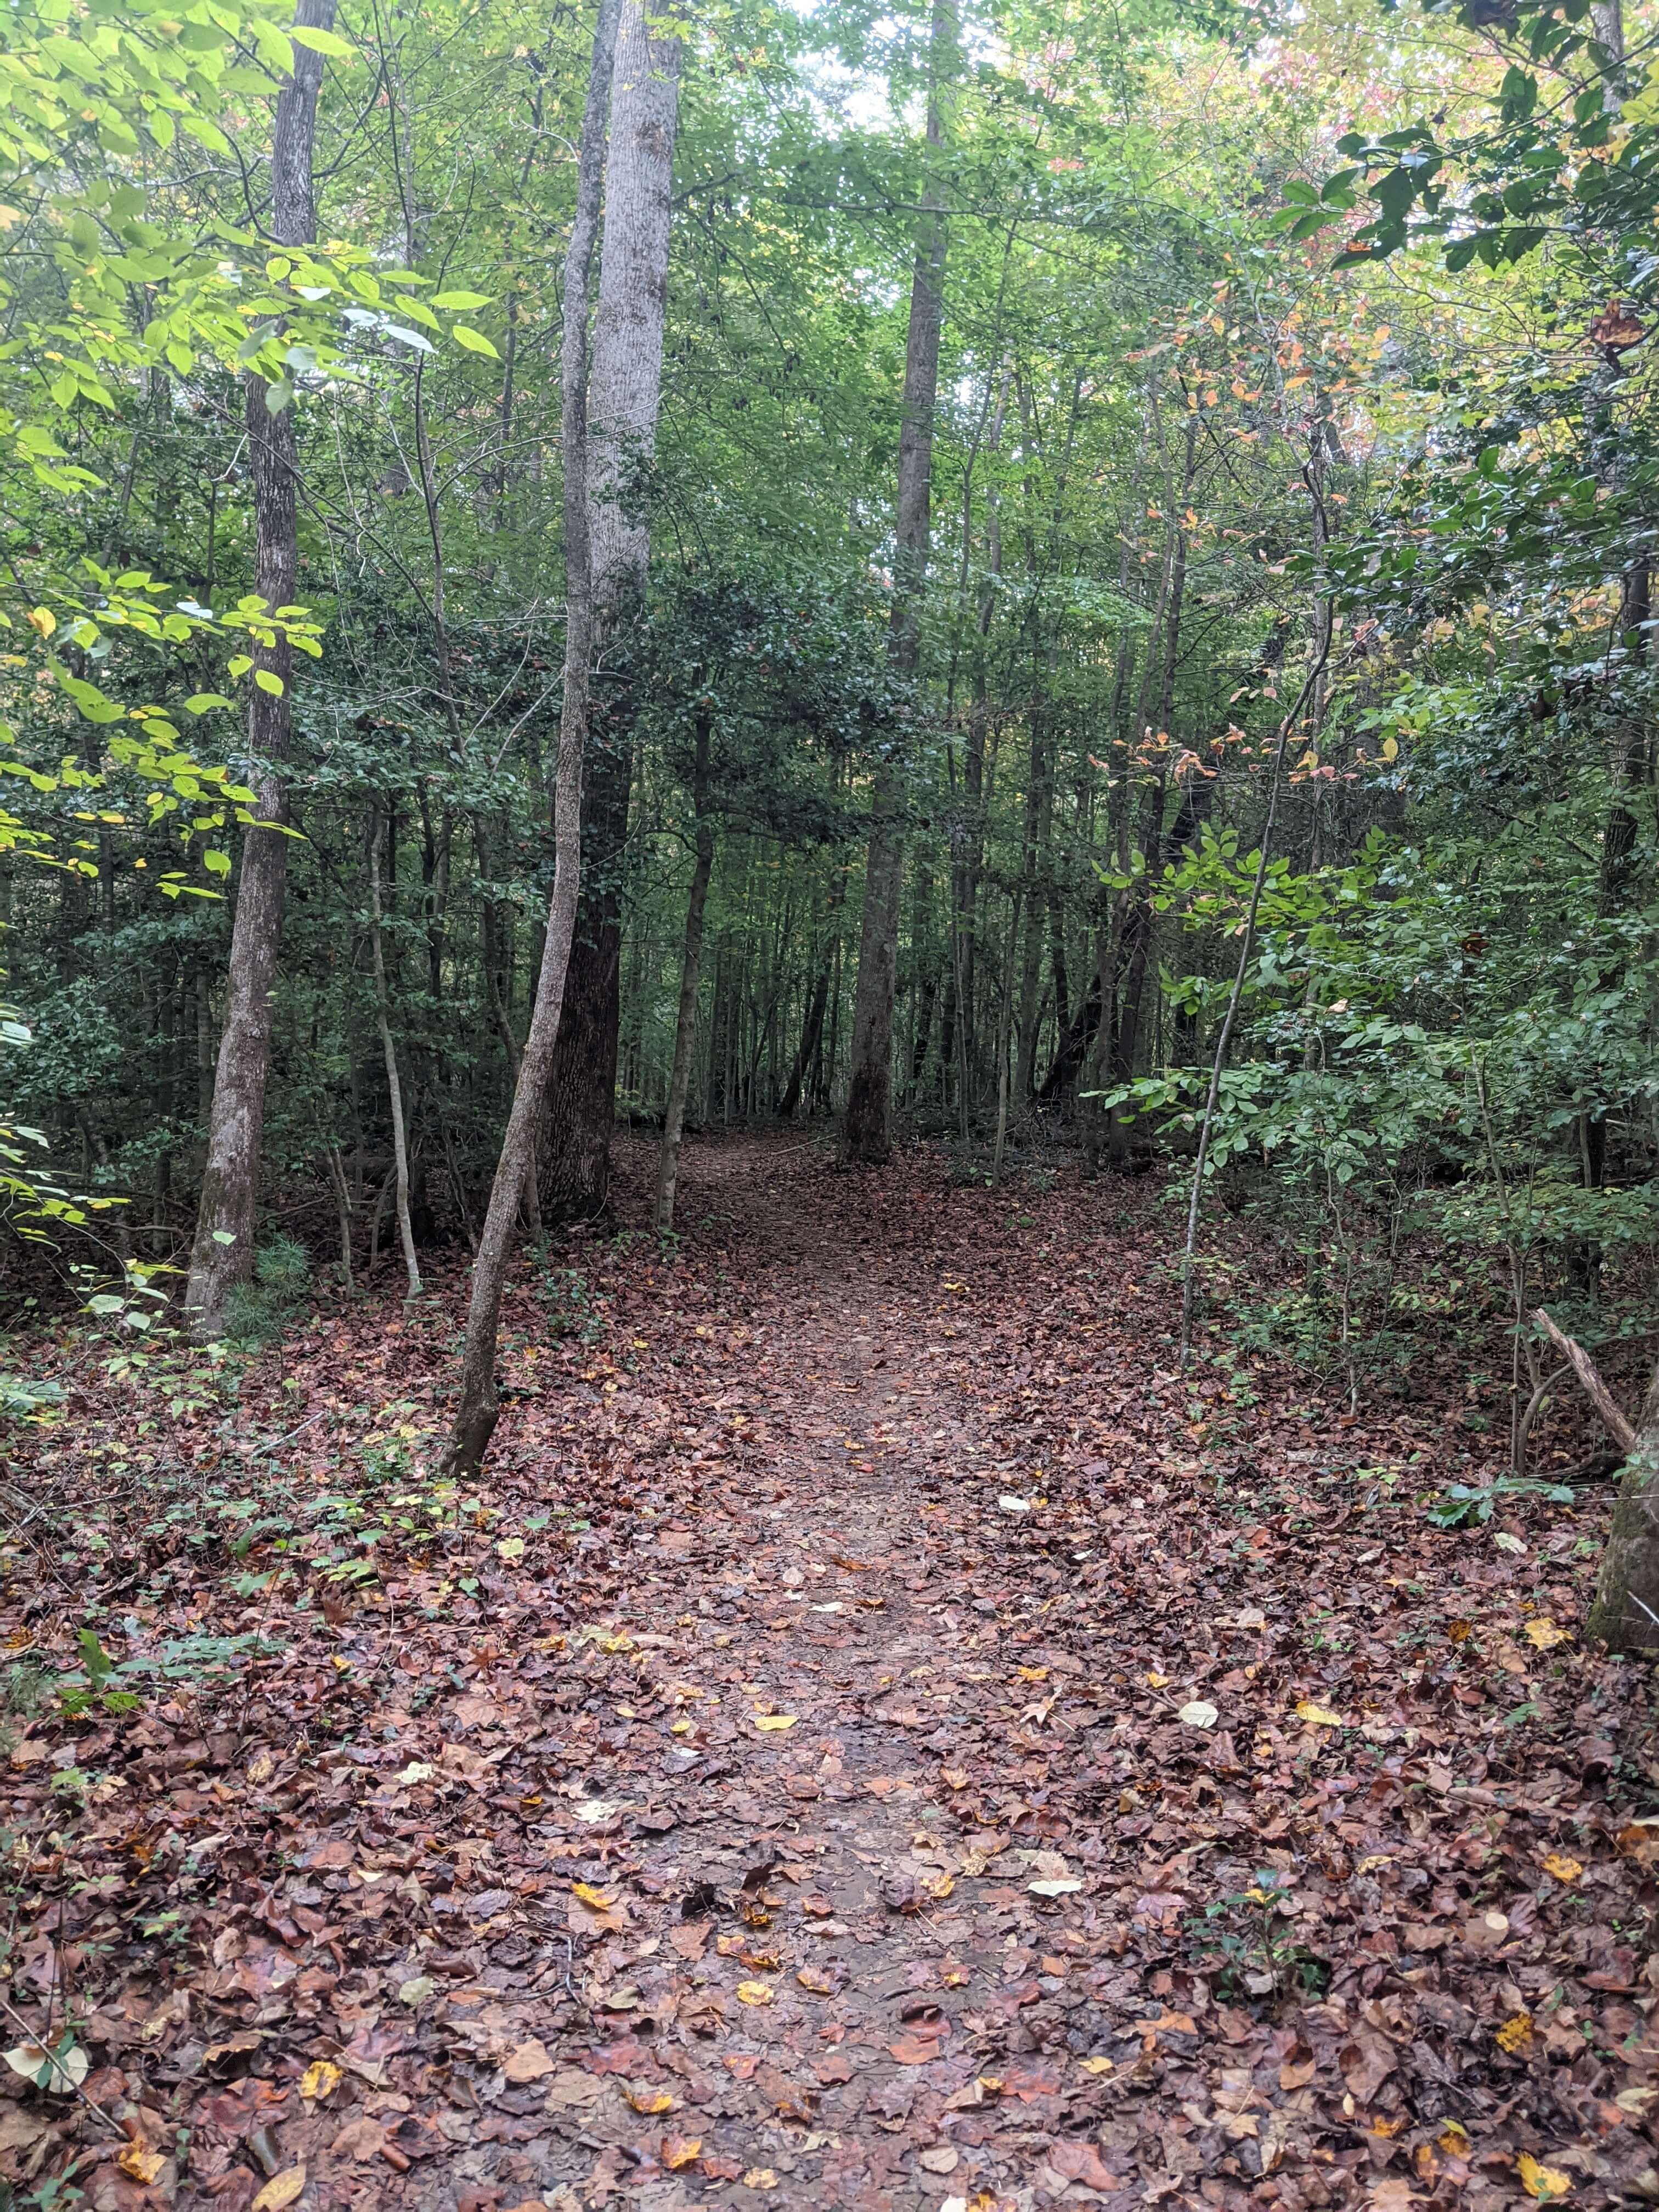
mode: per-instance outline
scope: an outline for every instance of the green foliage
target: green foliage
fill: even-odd
[[[256,1254],[252,1280],[234,1291],[226,1308],[226,1341],[238,1350],[255,1351],[278,1339],[312,1294],[312,1261],[306,1246],[292,1237],[276,1236],[260,1247]]]
[[[1552,1504],[1573,1504],[1577,1494],[1571,1486],[1529,1478],[1503,1474],[1485,1486],[1449,1485],[1443,1497],[1427,1508],[1427,1518],[1437,1526],[1452,1529],[1486,1524],[1504,1505],[1524,1499],[1540,1499]]]

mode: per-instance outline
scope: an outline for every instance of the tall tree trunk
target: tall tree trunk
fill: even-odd
[[[710,726],[706,717],[700,720],[696,732],[693,791],[696,819],[694,868],[685,921],[681,986],[675,1045],[659,1166],[654,1225],[659,1236],[672,1229],[679,1152],[692,1068],[705,910],[714,850],[714,823],[708,810]]]
[[[846,871],[838,862],[833,869],[824,910],[825,937],[820,969],[807,1000],[798,1052],[778,1112],[785,1121],[793,1117],[807,1089],[810,1076],[822,1042],[826,1011],[830,1004],[840,940],[840,917],[846,894]]]
[[[227,1299],[252,1273],[272,1017],[286,887],[288,792],[283,770],[291,739],[292,648],[280,629],[270,646],[252,645],[253,674],[276,679],[275,694],[255,684],[249,693],[248,735],[259,825],[248,828],[242,845],[228,968],[227,995],[195,1237],[185,1294],[187,1324],[199,1341],[222,1334]],[[254,513],[256,590],[269,611],[294,605],[297,593],[296,446],[292,403],[273,415],[263,379],[251,372],[244,380],[245,411]],[[315,240],[313,165],[321,56],[296,46],[294,72],[277,95],[272,134],[270,237],[277,245],[302,246]],[[326,30],[332,26],[336,0],[296,0],[295,25]]]
[[[558,1033],[576,918],[580,870],[581,801],[594,625],[594,595],[587,495],[587,329],[591,272],[605,164],[605,121],[621,0],[600,0],[578,155],[576,202],[564,272],[562,357],[562,429],[567,617],[562,710],[555,792],[556,867],[534,1006],[475,1263],[457,1407],[443,1463],[450,1475],[472,1474],[480,1467],[498,1418],[500,1402],[495,1372],[501,1299],[526,1180],[534,1171],[538,1129]]]
[[[902,870],[902,764],[890,756],[878,769],[873,793],[854,1006],[849,1089],[842,1137],[843,1159],[878,1164],[890,1155],[892,1135],[892,1036]],[[890,635],[891,661],[902,678],[915,679],[921,657],[920,605],[931,545],[931,465],[942,319],[947,232],[937,183],[929,176],[914,262],[897,469],[896,591]],[[931,170],[942,140],[941,76],[954,28],[945,0],[935,0],[931,27],[930,88],[926,131]]]
[[[396,1217],[406,1267],[407,1298],[412,1301],[422,1297],[422,1288],[410,1214],[408,1143],[401,1084],[391,1023],[383,942],[380,858],[382,822],[377,812],[370,828],[369,868],[371,898],[371,957],[378,1023],[386,1075],[393,1144]]]
[[[593,580],[595,662],[583,834],[586,886],[567,982],[565,1018],[550,1081],[544,1155],[543,1212],[556,1219],[591,1218],[607,1203],[619,1030],[622,886],[632,772],[632,735],[635,703],[629,666],[631,629],[643,613],[649,546],[644,482],[654,450],[660,387],[682,41],[654,34],[643,0],[623,0],[605,181],[604,237],[592,350],[588,483]]]

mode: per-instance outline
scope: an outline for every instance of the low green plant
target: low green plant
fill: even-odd
[[[252,1279],[233,1291],[226,1304],[225,1340],[239,1350],[257,1351],[280,1338],[312,1291],[312,1259],[305,1246],[291,1237],[278,1236],[259,1249],[255,1258]]]
[[[1502,1504],[1525,1498],[1541,1498],[1551,1504],[1573,1504],[1577,1494],[1571,1486],[1535,1478],[1502,1474],[1487,1485],[1472,1486],[1457,1483],[1449,1486],[1441,1498],[1427,1507],[1427,1518],[1438,1528],[1455,1528],[1486,1524]]]
[[[1293,1905],[1289,1886],[1277,1869],[1256,1869],[1251,1888],[1226,1895],[1187,1919],[1185,1925],[1209,1962],[1219,1961],[1216,1993],[1227,1999],[1322,1996],[1329,1983],[1329,1963],[1297,1939],[1292,1923]]]

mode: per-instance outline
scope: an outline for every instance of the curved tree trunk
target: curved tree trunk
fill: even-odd
[[[242,841],[224,1012],[197,1224],[185,1302],[190,1332],[201,1341],[222,1334],[228,1297],[252,1275],[272,1014],[286,890],[288,793],[283,770],[291,740],[292,649],[280,630],[270,646],[252,646],[255,673],[276,678],[276,694],[254,685],[248,696],[248,749],[254,760],[257,823]],[[296,447],[292,404],[272,415],[264,380],[252,372],[244,378],[245,410],[254,512],[256,591],[270,610],[293,605],[297,595]],[[270,236],[276,244],[304,245],[315,240],[313,162],[322,57],[296,46],[294,72],[277,95],[272,137]],[[332,27],[336,0],[297,0],[295,25],[324,29]]]
[[[538,1128],[557,1036],[576,916],[580,870],[581,795],[593,635],[593,594],[586,491],[587,303],[605,161],[605,116],[616,42],[619,0],[600,0],[578,158],[576,205],[564,272],[562,360],[562,415],[567,620],[561,724],[555,790],[556,870],[533,1009],[474,1267],[458,1403],[443,1463],[451,1476],[477,1473],[493,1433],[501,1404],[495,1374],[501,1299],[526,1181],[534,1171]]]

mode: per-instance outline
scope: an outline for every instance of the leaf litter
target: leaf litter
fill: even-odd
[[[1167,1222],[1071,1182],[1040,1196],[961,1188],[921,1148],[879,1176],[838,1177],[800,1148],[754,1141],[688,1149],[689,1235],[672,1260],[634,1237],[579,1240],[584,1324],[521,1282],[506,1318],[507,1419],[477,1495],[441,1497],[429,1479],[464,1285],[456,1279],[418,1320],[366,1305],[325,1315],[222,1400],[174,1406],[165,1437],[197,1487],[192,1516],[158,1517],[155,1407],[131,1379],[75,1380],[75,1421],[17,1451],[19,1483],[98,1538],[51,1564],[11,1547],[5,1626],[19,1662],[67,1686],[16,1723],[5,1766],[9,1920],[0,2168],[20,2193],[66,2179],[97,2212],[179,2207],[668,2212],[698,2203],[990,2212],[1094,2203],[1395,2209],[1654,2197],[1659,1958],[1650,1948],[1659,1838],[1645,1671],[1584,1651],[1578,1638],[1607,1500],[1517,1504],[1499,1532],[1433,1526],[1415,1501],[1468,1466],[1452,1374],[1414,1376],[1411,1399],[1340,1420],[1270,1364],[1172,1373]],[[650,1161],[627,1146],[621,1218],[642,1218]],[[255,1510],[207,1525],[242,1473]]]

